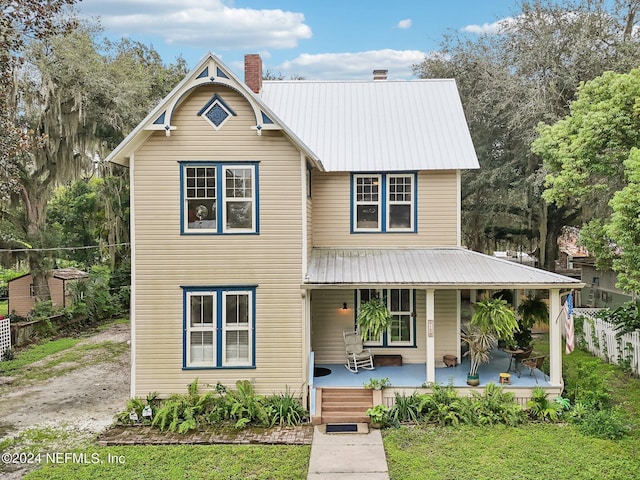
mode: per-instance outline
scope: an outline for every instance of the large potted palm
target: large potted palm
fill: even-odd
[[[469,323],[463,327],[461,338],[469,347],[466,354],[470,359],[470,368],[466,383],[472,386],[476,386],[480,384],[478,369],[480,365],[488,363],[491,359],[491,350],[496,348],[499,340],[511,341],[518,328],[518,323],[515,317],[515,313],[511,308],[508,303],[500,298],[478,302],[474,307],[474,313]]]

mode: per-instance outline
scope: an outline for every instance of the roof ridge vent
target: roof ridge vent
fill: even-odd
[[[374,70],[373,71],[373,80],[376,81],[383,81],[387,80],[388,69],[376,69]]]

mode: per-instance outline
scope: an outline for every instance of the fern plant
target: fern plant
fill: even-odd
[[[360,310],[357,319],[358,325],[363,341],[371,339],[378,339],[383,332],[386,331],[391,320],[391,315],[384,301],[381,298],[375,297],[367,301],[363,302],[360,306]]]
[[[557,422],[561,418],[565,403],[554,401],[548,399],[548,395],[542,387],[537,386],[533,389],[531,398],[527,403],[528,412],[531,417],[537,420],[553,422]]]

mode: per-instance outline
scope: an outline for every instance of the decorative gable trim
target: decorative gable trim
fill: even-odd
[[[167,136],[178,127],[170,124],[173,113],[190,91],[200,86],[210,84],[222,85],[237,91],[247,99],[252,108],[257,125],[250,127],[260,135],[263,130],[282,130],[282,126],[274,122],[271,115],[264,112],[265,106],[261,104],[246,86],[242,83],[213,56],[208,56],[194,72],[198,73],[186,78],[170,95],[166,108],[160,116],[156,116],[154,122],[144,127],[145,130],[165,130]],[[227,104],[217,103],[221,107],[215,112],[223,116],[223,110],[227,110],[229,115],[235,115]],[[208,119],[217,131],[224,121],[217,124],[218,120]],[[209,107],[213,107],[214,99]]]
[[[237,116],[231,107],[224,101],[220,95],[216,93],[202,108],[197,114],[197,116],[202,116],[215,130],[219,130],[224,123],[232,116]]]

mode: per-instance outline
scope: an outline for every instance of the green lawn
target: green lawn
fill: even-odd
[[[6,301],[0,301],[0,315],[4,316],[8,316],[8,301],[4,300]]]
[[[107,480],[161,479],[166,480],[200,479],[204,480],[233,479],[241,480],[250,479],[286,480],[307,479],[310,446],[238,445],[215,445],[205,446],[181,445],[179,446],[143,446],[90,448],[77,452],[86,454],[87,462],[81,456],[76,463],[72,461],[55,465],[46,465],[23,478],[27,479],[59,480],[78,479]]]

